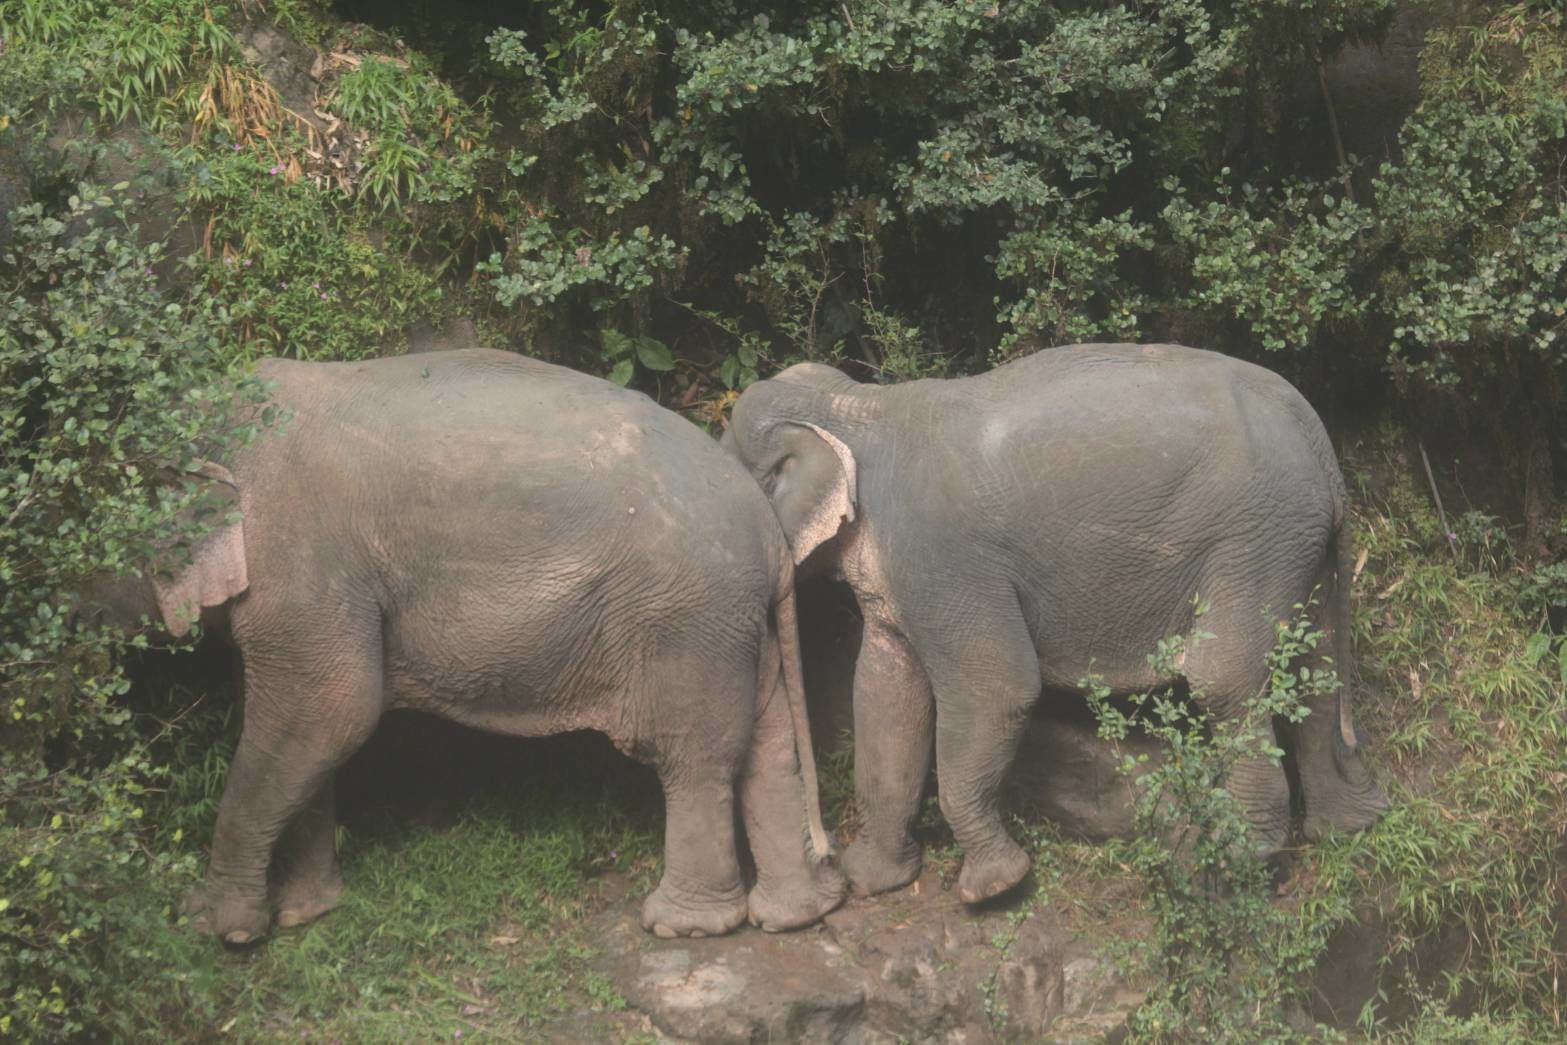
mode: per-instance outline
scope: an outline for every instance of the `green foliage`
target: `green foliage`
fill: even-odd
[[[676,364],[667,347],[657,340],[644,336],[633,338],[611,329],[602,330],[603,358],[609,369],[607,379],[622,386],[629,384],[638,362],[649,371],[661,373],[673,370]]]
[[[1292,179],[1271,191],[1226,171],[1205,203],[1192,197],[1201,188],[1167,179],[1172,198],[1161,215],[1176,255],[1191,268],[1176,306],[1238,323],[1238,330],[1269,351],[1320,356],[1319,331],[1332,330],[1343,350],[1366,353],[1359,366],[1386,370],[1411,395],[1468,409],[1495,410],[1510,421],[1537,427],[1558,401],[1563,351],[1557,342],[1567,314],[1567,196],[1557,168],[1567,136],[1567,29],[1561,11],[1516,3],[1475,6],[1469,22],[1431,31],[1422,59],[1422,101],[1399,133],[1400,154],[1382,162],[1370,179],[1370,198],[1360,204],[1345,195],[1345,184]]]
[[[1458,1017],[1450,1014],[1428,999],[1423,999],[1425,1003],[1418,1017],[1408,1024],[1377,1035],[1374,1040],[1394,1045],[1505,1045],[1540,1039],[1535,1035],[1539,1029],[1523,1019],[1494,1018],[1481,1015]]]
[[[235,146],[187,156],[189,208],[207,225],[210,253],[198,266],[205,290],[224,307],[229,333],[225,352],[244,359],[281,354],[304,359],[363,359],[378,354],[388,342],[397,343],[409,325],[437,311],[440,291],[433,275],[404,255],[377,248],[365,218],[304,180],[293,180],[268,152]]]
[[[1157,974],[1155,985],[1132,1019],[1131,1029],[1140,1039],[1244,1042],[1293,1038],[1285,1016],[1302,976],[1312,968],[1326,939],[1295,912],[1275,903],[1270,869],[1256,851],[1244,807],[1224,783],[1240,764],[1261,759],[1276,760],[1283,754],[1273,735],[1273,721],[1299,722],[1306,716],[1308,700],[1329,694],[1340,685],[1333,672],[1312,667],[1309,657],[1323,637],[1308,621],[1305,606],[1297,606],[1294,620],[1280,624],[1278,638],[1268,658],[1272,670],[1268,687],[1248,700],[1239,719],[1217,723],[1169,691],[1150,691],[1118,703],[1100,678],[1084,679],[1103,739],[1118,743],[1137,727],[1162,744],[1164,759],[1150,767],[1143,756],[1124,755],[1119,771],[1135,784],[1133,840],[1114,843],[1115,857],[1140,877],[1153,920],[1151,935],[1137,944],[1137,958]],[[1149,664],[1165,679],[1177,679],[1187,652],[1212,635],[1197,631],[1161,641]]]
[[[371,135],[357,178],[357,194],[383,212],[391,208],[409,211],[416,237],[434,234],[462,235],[461,231],[438,224],[434,231],[424,226],[432,220],[449,223],[458,217],[442,206],[471,201],[478,189],[478,171],[483,163],[493,158],[492,150],[481,144],[488,131],[485,115],[462,102],[451,87],[431,73],[404,60],[371,55],[340,77],[327,102],[332,112],[352,126]]]
[[[961,371],[982,362],[993,345],[1143,335],[1160,304],[1148,276],[1169,237],[1153,219],[1165,199],[1207,193],[1226,151],[1226,126],[1262,97],[1272,105],[1290,88],[1292,71],[1384,22],[1388,0],[1297,7],[1291,4],[1205,5],[1191,2],[1075,9],[1047,3],[756,5],[746,8],[547,5],[522,28],[495,29],[487,42],[499,105],[516,110],[527,140],[510,154],[499,210],[507,216],[507,247],[486,265],[500,301],[530,330],[584,323],[583,314],[612,312],[617,329],[645,332],[660,290],[673,292],[771,342],[773,357],[828,355],[840,344],[892,380],[930,371],[919,357],[952,358]],[[638,236],[650,249],[617,265],[595,263]],[[747,312],[733,298],[735,282],[766,317]],[[894,357],[888,366],[878,343],[894,331]]]
[[[1380,214],[1403,258],[1386,296],[1393,323],[1392,361],[1399,375],[1430,386],[1447,387],[1472,400],[1481,389],[1494,398],[1521,376],[1541,373],[1540,362],[1557,369],[1564,358],[1556,341],[1567,314],[1567,190],[1559,176],[1560,153],[1567,142],[1567,31],[1562,12],[1515,4],[1484,12],[1476,23],[1433,35],[1423,57],[1424,102],[1402,131],[1403,159],[1384,166],[1376,180]]]
[[[52,108],[75,101],[87,102],[111,123],[126,120],[167,128],[194,117],[199,94],[176,90],[232,57],[237,48],[232,32],[223,24],[227,9],[197,0],[153,0],[147,3],[123,4],[105,0],[8,0],[0,6],[0,32],[9,44],[30,52],[48,52],[56,82],[75,85],[81,94],[37,99]]]
[[[156,896],[135,895],[146,880],[178,880],[194,870],[190,856],[147,849],[140,824],[164,769],[149,758],[121,700],[128,686],[116,659],[127,646],[148,644],[74,613],[90,580],[142,572],[174,542],[208,525],[196,485],[162,478],[172,468],[177,476],[230,439],[228,417],[235,386],[223,376],[211,308],[167,301],[151,276],[159,252],[139,244],[136,230],[114,198],[82,185],[59,216],[34,205],[20,209],[0,267],[0,555],[0,692],[5,693],[0,748],[0,974],[0,1034],[25,1038],[74,1034],[117,1006],[123,971],[136,963],[134,941],[162,917]],[[176,975],[162,967],[147,974],[155,981]]]
[[[1428,38],[1421,105],[1403,129],[1397,156],[1315,180],[1292,138],[1301,118],[1297,84],[1346,42],[1375,38],[1396,6],[1391,0],[1103,5],[1011,4],[595,5],[555,0],[498,27],[436,24],[409,5],[404,14],[464,77],[477,70],[486,90],[469,103],[414,50],[362,28],[338,35],[290,2],[275,17],[322,44],[356,47],[352,66],[328,72],[326,107],[362,136],[341,186],[365,207],[351,210],[347,241],[269,315],[285,275],[232,301],[270,346],[322,337],[329,319],[299,293],[331,266],[386,282],[392,266],[354,238],[379,221],[403,254],[416,244],[462,274],[475,264],[494,321],[588,369],[620,371],[580,331],[609,329],[656,340],[690,362],[709,401],[746,383],[746,373],[801,357],[853,359],[884,380],[970,370],[1064,340],[1199,336],[1208,344],[1316,378],[1388,372],[1413,396],[1438,393],[1463,407],[1495,403],[1538,429],[1555,403],[1567,265],[1567,203],[1553,169],[1565,128],[1563,15],[1547,5],[1491,3]],[[250,147],[241,115],[212,100],[212,77],[241,68],[228,9],[175,0],[143,6],[8,0],[0,20],[19,54],[18,81],[49,79],[34,97],[90,97],[101,112],[167,127],[212,108],[206,123]],[[287,162],[308,148],[276,114],[262,169]],[[371,330],[319,349],[302,354],[336,358],[368,351],[386,335]],[[44,47],[63,71],[31,64]],[[382,311],[390,327],[415,308]]]
[[[1543,1041],[1561,1036],[1563,959],[1559,949],[1560,826],[1567,818],[1567,796],[1561,775],[1567,736],[1560,706],[1567,686],[1554,638],[1537,632],[1539,618],[1522,595],[1518,575],[1457,569],[1426,504],[1403,473],[1381,504],[1368,505],[1357,539],[1367,554],[1356,625],[1369,692],[1387,696],[1362,703],[1363,720],[1392,782],[1392,810],[1369,832],[1312,846],[1303,853],[1304,915],[1336,922],[1356,919],[1371,904],[1385,913],[1391,950],[1382,975],[1383,1000],[1421,988],[1439,1009],[1458,1000],[1502,1026],[1512,1021],[1533,1028],[1524,1038]],[[1460,932],[1468,944],[1435,982],[1405,983],[1398,970],[1451,930]],[[1362,1015],[1365,1024],[1376,1025],[1378,1005]]]
[[[1289,183],[1267,198],[1251,184],[1242,185],[1238,196],[1220,180],[1217,198],[1198,208],[1177,183],[1168,183],[1173,195],[1162,216],[1175,247],[1191,260],[1191,284],[1179,304],[1194,311],[1211,310],[1242,323],[1265,351],[1301,353],[1316,346],[1318,332],[1324,325],[1343,326],[1362,318],[1370,304],[1351,282],[1364,234],[1374,223],[1374,214],[1346,198],[1338,198],[1313,185]]]

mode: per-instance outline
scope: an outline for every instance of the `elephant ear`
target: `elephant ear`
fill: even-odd
[[[787,422],[789,431],[784,440],[785,448],[771,481],[769,492],[775,511],[790,543],[796,565],[800,564],[821,544],[836,535],[843,524],[854,521],[857,501],[857,467],[853,453],[843,442],[826,430],[814,424]]]
[[[167,569],[154,570],[152,582],[163,624],[176,639],[187,634],[203,608],[221,605],[245,591],[248,585],[242,518],[230,521],[225,517],[242,508],[243,495],[231,472],[219,465],[209,462],[201,465],[196,474],[213,481],[221,519],[215,529],[189,547],[190,558]]]

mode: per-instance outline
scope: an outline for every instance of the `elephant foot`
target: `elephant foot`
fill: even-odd
[[[751,924],[767,932],[779,932],[800,928],[814,923],[841,904],[847,893],[848,884],[843,872],[829,862],[814,865],[806,882],[781,886],[759,883],[750,893],[748,899],[748,918]]]
[[[1260,757],[1240,763],[1232,771],[1226,786],[1230,793],[1240,804],[1249,826],[1249,839],[1237,844],[1248,848],[1257,859],[1268,862],[1281,853],[1287,845],[1290,820],[1290,798],[1288,782],[1281,766],[1272,758]]]
[[[1275,822],[1271,821],[1265,825],[1252,823],[1250,829],[1250,850],[1260,862],[1266,863],[1274,859],[1286,849],[1288,841],[1287,831]]]
[[[997,846],[983,856],[966,855],[959,879],[959,896],[966,904],[977,904],[993,898],[1018,885],[1027,874],[1031,863],[1028,853],[1007,837],[1004,846]]]
[[[265,903],[247,898],[237,897],[209,883],[194,888],[186,897],[182,909],[193,929],[200,934],[216,936],[229,946],[242,947],[258,942],[266,936],[270,928],[271,918]]]
[[[677,899],[666,883],[662,883],[644,902],[641,919],[643,928],[662,938],[718,936],[731,932],[746,920],[748,913],[748,899],[742,892],[731,899],[702,902]]]
[[[340,874],[334,866],[329,875],[303,881],[291,879],[283,884],[278,897],[277,926],[282,929],[288,929],[304,925],[322,916],[337,906],[344,890],[344,884]]]
[[[893,855],[862,837],[846,847],[841,858],[841,863],[854,895],[870,896],[900,888],[910,884],[919,876],[922,860],[918,846],[911,844],[909,854],[901,856]]]
[[[1365,829],[1379,820],[1389,807],[1389,801],[1384,793],[1370,778],[1362,766],[1347,777],[1334,773],[1321,774],[1321,778],[1303,781],[1304,801],[1306,806],[1303,833],[1307,840],[1315,842],[1335,831],[1351,833]]]

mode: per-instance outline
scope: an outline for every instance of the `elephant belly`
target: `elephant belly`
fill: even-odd
[[[417,708],[471,727],[516,736],[538,736],[580,729],[598,729],[618,739],[619,723],[605,714],[613,696],[622,701],[634,681],[623,666],[629,658],[606,657],[604,647],[615,644],[595,615],[574,607],[557,606],[554,615],[513,609],[506,614],[480,605],[473,612],[445,615],[440,621],[403,619],[387,633],[386,674],[388,706]]]
[[[1102,622],[1097,626],[1080,620],[1075,629],[1061,628],[1056,639],[1036,640],[1043,686],[1052,689],[1079,689],[1082,681],[1091,675],[1098,677],[1115,692],[1125,693],[1149,688],[1160,680],[1146,660],[1164,634],[1154,634],[1155,629],[1127,629],[1122,623]]]
[[[1041,570],[1023,590],[1037,594],[1023,607],[1040,660],[1042,680],[1049,687],[1076,688],[1087,675],[1097,675],[1118,693],[1147,688],[1159,680],[1147,659],[1162,639],[1191,632],[1195,622],[1193,597],[1211,600],[1216,596],[1202,587],[1205,557],[1199,549],[1170,546],[1145,555],[1125,541],[1108,548],[1077,550],[1077,560],[1097,564],[1093,571],[1070,569]],[[1056,563],[1075,561],[1063,550],[1045,558]]]

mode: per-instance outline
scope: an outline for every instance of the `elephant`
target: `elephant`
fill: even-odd
[[[1350,669],[1350,537],[1343,478],[1322,421],[1290,383],[1266,369],[1219,354],[1176,345],[1084,344],[1041,350],[977,376],[867,386],[822,363],[801,363],[745,389],[722,440],[767,490],[802,572],[829,571],[853,588],[865,625],[853,683],[855,790],[864,828],[840,858],[855,893],[874,894],[914,881],[922,864],[912,829],[934,748],[939,805],[965,855],[958,883],[962,900],[978,904],[1022,881],[1031,861],[1003,827],[996,800],[1033,707],[1043,692],[1073,691],[1091,673],[1123,695],[1160,683],[1147,658],[1162,638],[1192,632],[1197,596],[1208,603],[1202,629],[1214,636],[1189,648],[1180,671],[1204,710],[1219,720],[1235,720],[1266,683],[1279,621],[1321,589],[1319,617],[1337,665]],[[1369,826],[1387,805],[1362,760],[1347,692],[1316,698],[1292,739],[1310,837]],[[1239,765],[1227,785],[1244,806],[1259,850],[1276,853],[1290,827],[1290,786],[1279,760],[1262,758]]]
[[[368,738],[386,709],[416,708],[488,731],[527,737],[587,729],[605,732],[622,752],[656,767],[667,806],[663,880],[642,904],[642,925],[660,936],[723,934],[747,920],[774,932],[811,923],[840,903],[847,890],[821,825],[798,649],[792,558],[771,506],[750,476],[703,431],[637,392],[508,351],[466,349],[357,362],[262,361],[268,409],[285,420],[201,471],[237,508],[175,564],[96,592],[99,612],[130,620],[144,613],[179,637],[196,621],[227,636],[240,652],[244,691],[242,730],[221,801],[206,879],[193,904],[206,928],[232,945],[257,941],[271,929],[271,899],[281,928],[306,923],[333,907],[343,887],[334,849],[333,772]],[[736,798],[757,874],[747,893],[736,852]]]

